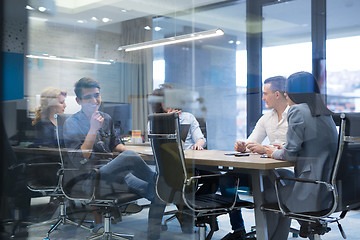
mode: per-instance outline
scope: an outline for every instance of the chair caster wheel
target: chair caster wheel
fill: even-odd
[[[167,231],[168,230],[168,226],[166,225],[161,225],[161,231]]]

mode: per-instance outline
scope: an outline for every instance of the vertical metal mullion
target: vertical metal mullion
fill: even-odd
[[[262,44],[262,5],[260,1],[246,0],[246,26],[247,30],[246,34],[247,54],[247,136],[250,135],[262,113]]]
[[[312,52],[312,72],[319,84],[321,93],[326,94],[326,68],[325,70],[326,62],[326,33],[327,35],[326,26],[326,0],[311,0],[311,30]]]

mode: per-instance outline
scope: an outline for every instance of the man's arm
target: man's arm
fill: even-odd
[[[204,136],[201,130],[198,122],[196,118],[191,114],[191,119],[190,130],[191,137],[195,143],[192,147],[191,145],[191,149],[196,150],[203,150],[206,145],[206,140],[205,142]]]
[[[128,150],[125,145],[121,144],[117,144],[119,145],[115,146],[114,151],[122,153],[121,152]]]
[[[92,151],[94,145],[96,140],[97,132],[101,127],[103,123],[104,119],[100,114],[99,112],[96,112],[92,114],[90,121],[90,128],[88,134],[87,134],[83,143],[80,148],[82,151],[83,156],[85,159],[89,159],[91,155]]]
[[[265,138],[267,135],[265,125],[266,117],[264,114],[258,121],[254,129],[251,134],[246,141],[247,142],[241,141],[237,141],[234,146],[234,151],[245,152],[247,148],[248,149],[253,152],[260,153],[265,153],[266,149],[261,145],[261,143]]]
[[[205,146],[206,143],[204,139],[202,138],[200,138],[192,147],[191,145],[191,149],[196,150],[203,150]]]

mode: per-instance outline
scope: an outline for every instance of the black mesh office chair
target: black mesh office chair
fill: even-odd
[[[328,223],[337,222],[340,232],[345,239],[346,235],[338,221],[343,218],[349,210],[360,207],[360,130],[360,113],[335,114],[333,117],[339,128],[339,132],[337,152],[332,171],[331,177],[328,182],[310,179],[287,178],[280,177],[276,179],[275,185],[278,201],[278,205],[264,205],[261,209],[268,211],[281,212],[284,216],[301,221],[309,222],[308,236],[311,240],[330,231]],[[282,179],[285,179],[302,182],[306,184],[318,184],[325,185],[332,198],[332,205],[330,208],[320,212],[292,213],[283,204],[278,192],[278,187]],[[333,216],[332,213],[341,212],[340,216]]]
[[[168,203],[173,203],[180,206],[186,206],[186,211],[180,207],[179,210],[184,214],[193,215],[195,222],[195,226],[199,227],[199,235],[200,239],[205,239],[205,224],[210,224],[210,231],[206,238],[210,240],[215,230],[218,230],[216,219],[217,216],[224,214],[241,207],[253,208],[253,203],[244,201],[236,202],[236,191],[234,191],[234,197],[229,198],[216,194],[195,195],[197,180],[201,178],[214,177],[214,175],[208,175],[194,176],[194,166],[185,162],[184,154],[181,143],[179,128],[179,116],[177,113],[163,114],[157,114],[149,115],[150,129],[149,135],[155,159],[159,172],[156,185],[156,190],[159,197],[164,201]],[[222,176],[220,173],[215,176]],[[234,185],[234,190],[238,187]]]
[[[26,222],[26,225],[30,225],[32,227],[36,227],[44,225],[53,224],[47,233],[45,239],[49,239],[49,235],[62,223],[72,224],[73,225],[82,227],[89,230],[92,229],[69,219],[66,213],[65,199],[59,183],[60,166],[60,162],[50,161],[46,155],[40,155],[35,152],[37,148],[32,151],[26,151],[22,153],[15,154],[8,141],[4,131],[3,133],[2,146],[4,146],[3,154],[5,154],[7,159],[10,160],[9,164],[12,164],[7,168],[9,174],[13,175],[12,177],[8,176],[5,182],[9,182],[13,188],[11,192],[15,192],[17,196],[13,196],[15,204],[25,198],[47,196],[58,200],[60,208],[60,212],[58,217],[38,223],[30,222]],[[23,223],[21,219],[15,219],[11,235],[11,237],[15,237],[15,232],[19,224]],[[47,171],[52,173],[54,178],[46,181],[42,177],[42,171]],[[21,188],[22,185],[27,187],[32,192],[39,193],[32,196],[32,193],[26,193],[26,189]],[[17,213],[19,209],[14,208],[14,217],[18,218]],[[12,178],[17,183],[13,184]]]
[[[32,228],[41,226],[51,224],[51,226],[46,235],[45,240],[50,240],[50,234],[55,230],[62,224],[68,224],[88,230],[92,230],[93,224],[91,221],[89,226],[83,225],[84,221],[77,222],[69,218],[67,213],[66,202],[67,200],[64,195],[61,188],[62,171],[60,162],[58,163],[46,162],[38,163],[31,163],[27,164],[26,168],[28,169],[27,172],[32,172],[36,169],[35,173],[37,173],[39,169],[42,170],[51,168],[55,169],[58,168],[58,173],[56,174],[57,180],[56,184],[51,183],[49,184],[45,184],[37,179],[36,174],[30,174],[27,184],[28,189],[34,192],[38,192],[42,194],[49,197],[53,200],[58,202],[59,208],[59,214],[56,218],[45,221],[31,225]]]
[[[169,217],[163,221],[163,225],[161,226],[163,231],[166,231],[168,227],[167,228],[168,223],[176,218],[180,218],[178,210],[170,210],[172,211],[167,211],[164,213],[164,217],[166,215],[170,215],[170,217]],[[205,139],[207,138],[207,132],[206,123],[206,119],[202,117],[197,117],[196,120],[198,121],[200,129],[203,134]],[[207,149],[207,147],[206,145],[204,149]],[[200,173],[203,174],[205,173]],[[180,223],[181,225],[181,222]]]
[[[29,207],[29,193],[26,187],[25,169],[20,165],[7,136],[6,130],[3,123],[1,112],[0,115],[0,131],[1,139],[0,137],[1,152],[0,154],[1,158],[0,163],[1,167],[0,184],[0,203],[0,232],[6,232],[7,226],[11,223],[10,238],[15,238],[21,226],[31,224],[21,213]],[[4,237],[4,233],[0,236]]]
[[[102,214],[104,219],[104,233],[95,234],[87,239],[97,239],[133,239],[134,235],[130,234],[123,234],[111,232],[110,229],[112,214],[114,212],[121,214],[120,212],[113,210],[120,207],[125,206],[142,197],[132,193],[120,190],[118,188],[114,187],[110,189],[98,189],[99,181],[99,171],[96,169],[84,169],[74,168],[71,160],[68,154],[71,151],[77,151],[70,149],[62,148],[60,143],[59,148],[63,173],[61,182],[62,186],[62,190],[66,197],[71,200],[76,200],[85,202],[92,207],[96,207],[98,212]],[[59,142],[63,141],[63,125],[68,116],[64,114],[56,114],[57,128],[57,137]],[[91,190],[87,191],[83,188],[84,184],[88,184]],[[88,182],[90,175],[92,180]],[[79,159],[80,162],[83,159]],[[117,217],[121,217],[121,215]]]

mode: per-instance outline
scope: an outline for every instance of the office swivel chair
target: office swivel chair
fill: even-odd
[[[218,229],[216,217],[222,214],[225,214],[241,207],[253,208],[253,203],[244,201],[236,202],[236,191],[234,191],[234,197],[229,198],[216,194],[195,195],[196,187],[196,183],[198,179],[209,177],[213,177],[216,175],[207,175],[193,176],[194,169],[192,165],[185,162],[184,153],[181,144],[179,126],[179,115],[176,113],[165,113],[163,114],[157,114],[149,115],[150,129],[149,137],[158,169],[158,176],[156,184],[156,191],[158,195],[164,202],[176,204],[178,206],[186,206],[186,209],[179,207],[179,211],[183,214],[187,214],[193,216],[195,220],[195,226],[199,227],[199,237],[201,240],[205,239],[211,239],[214,232]],[[210,225],[210,232],[206,237],[205,228],[206,223]],[[224,175],[216,174],[220,177]]]
[[[99,171],[96,169],[84,169],[74,168],[68,153],[73,150],[64,148],[59,143],[59,149],[63,174],[61,181],[62,190],[66,198],[72,200],[82,201],[86,203],[90,206],[97,209],[97,211],[103,215],[104,219],[104,232],[102,233],[95,234],[88,238],[89,240],[100,239],[102,238],[107,239],[133,239],[134,236],[130,234],[123,234],[112,232],[110,230],[111,219],[114,212],[121,214],[113,209],[125,206],[141,198],[141,197],[133,193],[122,191],[115,187],[106,192],[107,189],[98,189],[99,181]],[[56,117],[57,126],[56,131],[58,142],[63,142],[63,125],[68,116],[64,114],[57,114]],[[91,188],[90,192],[84,191],[83,185],[88,183]],[[91,171],[91,182],[87,182],[89,179],[89,171]],[[82,158],[78,161],[84,160]],[[121,215],[119,217],[121,221]]]
[[[180,220],[179,211],[177,210],[173,210],[169,211],[166,211],[164,214],[164,216],[168,215],[172,215],[171,216],[164,220],[163,224],[161,227],[163,231],[166,231],[168,227],[167,226],[168,223],[176,218],[179,218]],[[206,119],[202,117],[196,117],[197,122],[198,120],[199,126],[199,127],[204,136],[205,140],[207,137],[207,132],[206,123]],[[205,149],[207,149],[207,146],[205,146]],[[204,174],[206,173],[201,173]],[[181,222],[180,223],[181,225]]]
[[[21,225],[27,225],[31,223],[25,221],[24,217],[21,213],[29,207],[29,193],[26,187],[26,179],[24,173],[24,169],[20,167],[19,162],[12,148],[7,135],[6,130],[2,121],[2,117],[0,112],[0,131],[1,137],[0,141],[1,147],[1,152],[0,154],[1,158],[0,165],[1,163],[0,186],[0,205],[1,209],[0,218],[1,222],[0,223],[1,229],[0,231],[5,233],[6,225],[11,224],[10,238],[14,238]]]
[[[346,216],[347,211],[360,207],[360,130],[360,113],[343,113],[332,116],[336,123],[340,125],[336,157],[333,165],[331,177],[328,182],[310,179],[290,178],[278,177],[275,183],[275,187],[278,200],[278,204],[274,205],[266,205],[262,206],[263,210],[268,211],[279,212],[285,216],[294,219],[307,222],[309,223],[308,235],[309,239],[320,239],[320,235],[324,234],[331,230],[328,226],[328,223],[338,222],[338,227],[344,239],[346,235],[338,221]],[[283,179],[286,179],[301,182],[308,184],[318,184],[325,185],[332,198],[332,203],[331,208],[318,212],[294,213],[288,210],[283,204],[279,195],[278,187]],[[337,212],[342,212],[338,217],[330,216]]]
[[[53,162],[49,162],[45,156],[39,156],[36,154],[23,153],[15,154],[7,139],[5,131],[1,131],[2,135],[3,157],[9,165],[6,167],[7,171],[5,175],[4,183],[7,182],[6,186],[11,194],[15,206],[13,210],[14,214],[14,222],[11,234],[11,238],[16,237],[15,234],[18,227],[23,224],[33,227],[54,223],[54,224],[47,233],[47,238],[50,233],[56,229],[59,224],[67,222],[78,226],[79,224],[72,221],[67,218],[63,194],[62,194],[56,173],[59,168],[60,163]],[[49,196],[52,198],[56,198],[60,203],[60,214],[58,218],[48,220],[38,223],[28,222],[24,222],[20,213],[21,209],[30,207],[30,198],[35,197],[39,197],[41,196]],[[37,171],[33,174],[33,170],[39,170],[39,169],[48,171],[51,169],[55,176],[55,180],[46,183],[43,181],[39,181],[41,178],[41,172]],[[24,206],[24,202],[28,202],[28,206]],[[31,194],[35,192],[39,194]]]

